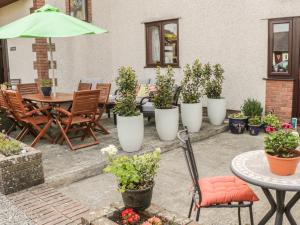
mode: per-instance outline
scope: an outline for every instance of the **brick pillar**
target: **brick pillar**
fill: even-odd
[[[35,42],[32,46],[32,51],[36,53],[36,61],[33,62],[33,66],[36,71],[38,76],[38,80],[42,79],[46,79],[50,77],[49,76],[50,63],[48,59],[48,52],[50,48],[46,38],[37,38],[36,37]],[[45,5],[45,0],[33,0],[33,7],[29,10],[32,12],[37,9]],[[54,52],[55,50],[55,46],[54,43],[51,47]]]
[[[282,122],[289,122],[292,116],[293,94],[293,87],[294,83],[293,81],[281,80],[267,80],[266,83],[266,98],[265,107],[266,113],[271,112],[272,112],[279,117]]]

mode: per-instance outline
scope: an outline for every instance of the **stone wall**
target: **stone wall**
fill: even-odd
[[[42,155],[41,151],[34,149],[30,147],[24,146],[24,147],[28,152],[23,154],[12,156],[6,157],[0,154],[0,192],[4,194],[8,194],[16,192],[30,187],[44,183],[44,176],[42,162]]]

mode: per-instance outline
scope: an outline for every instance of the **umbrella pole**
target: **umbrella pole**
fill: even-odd
[[[52,48],[52,41],[50,36],[48,39],[49,40],[50,50],[50,65],[51,69],[52,81],[52,87],[54,96],[56,96],[55,78],[54,69],[53,53]]]

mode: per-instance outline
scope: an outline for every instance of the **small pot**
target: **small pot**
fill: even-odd
[[[257,136],[258,135],[260,131],[261,125],[248,125],[249,129],[249,134],[253,136]]]
[[[44,96],[50,96],[52,91],[52,87],[41,87],[41,90]]]
[[[238,118],[229,118],[229,128],[231,132],[231,133],[236,134],[240,134],[244,133],[245,127],[246,129],[247,121],[249,119],[245,118],[242,119]]]
[[[269,165],[271,172],[277,175],[283,176],[287,176],[295,174],[297,166],[300,160],[300,151],[295,150],[296,153],[297,151],[298,157],[290,158],[282,158],[270,155],[271,154],[266,153],[266,155]]]
[[[150,207],[151,203],[153,190],[153,186],[143,190],[126,190],[126,191],[122,193],[122,197],[125,208],[132,208],[137,211],[141,211],[146,209]]]

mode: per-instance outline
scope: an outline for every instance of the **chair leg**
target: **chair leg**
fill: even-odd
[[[189,219],[191,216],[192,211],[194,204],[194,198],[192,198],[192,199],[189,211],[188,216]]]
[[[99,127],[101,131],[105,134],[110,134],[109,131],[100,124],[99,121],[95,121],[96,128],[97,127]]]
[[[34,147],[39,140],[44,136],[45,136],[47,131],[51,125],[53,121],[53,119],[50,119],[44,127],[42,130],[39,126],[38,126],[34,124],[33,125],[39,132],[38,136],[35,138],[31,145],[31,147]],[[51,143],[53,143],[53,140],[51,140]]]
[[[242,208],[238,207],[238,221],[239,225],[241,225],[241,209]]]
[[[255,225],[254,224],[253,211],[252,206],[251,204],[249,207],[250,219],[251,225]]]
[[[197,210],[196,219],[197,223],[199,221],[200,213],[200,206]]]
[[[28,130],[28,127],[24,126],[20,133],[17,135],[16,140],[17,140],[21,141],[21,137],[24,137],[23,134],[24,133]]]
[[[7,135],[10,135],[11,132],[15,130],[16,130],[16,123],[15,121],[12,125],[6,132]]]
[[[68,125],[64,130],[60,122],[57,119],[57,123],[61,131],[62,135],[61,139],[59,139],[61,145],[62,143],[63,145],[63,142],[65,139],[68,145],[71,149],[72,150],[74,150],[73,146],[70,140],[67,135],[67,133],[69,129],[70,125]]]

